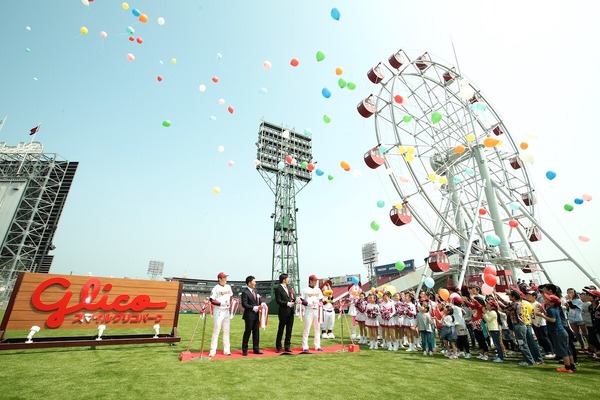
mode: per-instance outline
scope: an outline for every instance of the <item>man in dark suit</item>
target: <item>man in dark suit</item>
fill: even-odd
[[[242,341],[242,352],[243,356],[247,356],[248,352],[248,345],[250,334],[252,335],[253,350],[254,354],[263,354],[259,346],[259,307],[261,298],[255,291],[256,282],[255,277],[249,275],[246,279],[247,288],[242,289],[241,296],[241,304],[244,309],[243,318],[245,322],[245,329]]]
[[[280,275],[279,280],[280,284],[275,287],[275,298],[279,308],[278,314],[279,322],[276,340],[276,350],[279,354],[282,350],[282,339],[284,328],[285,330],[284,351],[287,353],[291,353],[291,338],[294,319],[295,302],[293,289],[289,284],[289,277],[286,273]]]

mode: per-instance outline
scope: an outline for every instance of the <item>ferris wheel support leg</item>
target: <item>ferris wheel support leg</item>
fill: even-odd
[[[523,207],[518,208],[524,216],[528,219],[554,244],[575,266],[587,277],[598,287],[600,287],[600,280],[592,275],[581,265],[557,242],[553,238],[544,228],[540,226],[533,216],[526,211]],[[506,197],[510,198],[506,192],[500,187],[496,186],[496,189],[500,191]],[[550,278],[543,267],[544,273],[550,281]]]

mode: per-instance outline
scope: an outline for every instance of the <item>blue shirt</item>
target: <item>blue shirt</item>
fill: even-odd
[[[546,310],[546,315],[551,318],[553,318],[556,320],[553,322],[547,320],[547,332],[552,332],[556,331],[565,330],[561,320],[561,313],[558,307],[551,307]]]

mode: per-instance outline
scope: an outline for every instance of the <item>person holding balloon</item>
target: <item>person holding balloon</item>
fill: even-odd
[[[471,322],[475,338],[477,342],[480,354],[477,358],[486,361],[490,358],[488,356],[489,348],[484,333],[482,324],[483,322],[483,312],[485,304],[485,300],[481,293],[481,289],[477,286],[469,288],[470,295],[471,299],[463,298],[463,299],[470,308],[472,313]]]

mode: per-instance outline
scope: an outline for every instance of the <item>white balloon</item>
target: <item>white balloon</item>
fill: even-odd
[[[268,90],[266,87],[261,87],[260,92],[260,93],[265,94],[269,91]]]
[[[199,91],[203,93],[206,91],[206,85],[204,84],[200,84],[199,87]]]
[[[290,132],[288,130],[284,130],[282,133],[282,137],[288,139],[290,136]]]
[[[210,116],[210,120],[215,121],[217,120],[216,116],[212,115],[214,116]]]
[[[162,26],[163,25],[165,24],[165,19],[162,17],[160,17],[157,19],[157,23]]]
[[[82,4],[86,6],[89,6],[89,0],[81,0]]]
[[[218,146],[218,151],[222,153],[223,153],[225,149],[223,145],[219,145],[221,146]]]
[[[229,167],[233,167],[235,165],[234,161],[229,161],[228,164]]]
[[[219,99],[218,102],[218,104],[222,105],[225,104],[225,100],[223,99]]]
[[[31,27],[30,26],[26,26],[26,28],[24,28],[28,31],[31,31]]]
[[[263,63],[263,68],[266,70],[270,70],[272,66],[271,62],[267,60],[266,59]]]
[[[224,56],[220,53],[217,53],[217,59],[222,59],[223,57]]]

